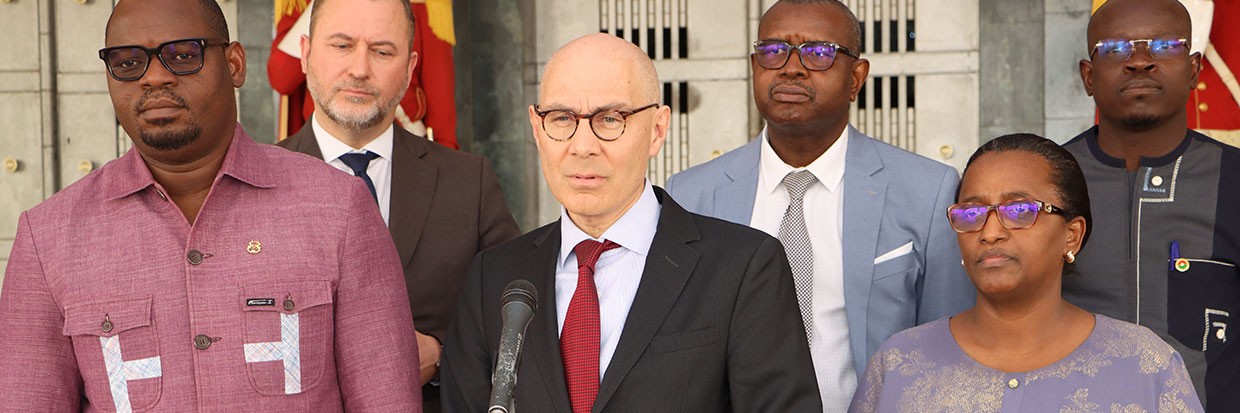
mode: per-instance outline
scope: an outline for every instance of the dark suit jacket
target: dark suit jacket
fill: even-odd
[[[796,300],[791,271],[780,242],[758,230],[686,212],[659,187],[654,190],[662,205],[656,232],[627,321],[607,371],[603,375],[593,412],[650,412],[673,411],[712,412],[822,412],[815,375]],[[519,368],[515,399],[518,412],[570,412],[559,344],[554,282],[556,263],[561,243],[560,222],[555,222],[477,256],[472,264],[449,335],[443,361],[443,401],[447,412],[481,412],[488,407],[491,375],[501,328],[501,290],[513,279],[526,279],[537,287],[539,307],[527,330]]]
[[[495,175],[484,158],[474,155],[443,147],[396,126],[393,141],[389,229],[402,262],[408,295],[416,330],[435,337],[442,343],[452,314],[456,307],[456,299],[471,260],[477,253],[520,235],[520,231],[506,205]],[[315,138],[313,129],[308,122],[298,133],[278,143],[282,147],[322,159],[322,154]],[[424,399],[433,408],[437,400],[432,393]]]

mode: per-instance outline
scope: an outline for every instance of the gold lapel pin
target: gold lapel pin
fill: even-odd
[[[246,251],[251,254],[257,254],[261,252],[262,246],[261,242],[254,240],[256,241],[250,241],[246,247]]]

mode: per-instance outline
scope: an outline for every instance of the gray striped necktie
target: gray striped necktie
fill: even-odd
[[[785,248],[793,272],[797,299],[800,308],[807,339],[812,342],[812,297],[813,275],[813,251],[805,219],[803,198],[807,189],[818,180],[809,170],[793,171],[785,176],[781,184],[786,187],[789,197],[789,203],[779,228],[779,238]]]

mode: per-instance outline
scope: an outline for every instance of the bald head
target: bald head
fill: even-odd
[[[553,86],[562,78],[571,78],[583,80],[587,82],[622,83],[635,94],[632,96],[642,101],[657,102],[659,97],[659,80],[653,63],[644,51],[627,41],[608,34],[596,33],[575,39],[553,53],[545,68],[540,88],[540,96],[547,96],[549,83]]]
[[[1090,56],[1079,63],[1084,89],[1094,99],[1099,115],[1099,139],[1109,133],[1113,142],[1124,134],[1163,130],[1174,142],[1159,142],[1155,145],[1169,145],[1168,150],[1178,144],[1187,121],[1186,107],[1201,67],[1201,54],[1189,52],[1188,47],[1168,48],[1158,55],[1150,50],[1151,43],[1134,41],[1149,39],[1175,41],[1183,38],[1191,45],[1191,18],[1185,7],[1177,0],[1109,0],[1090,19],[1087,34]],[[1094,54],[1094,45],[1105,40],[1127,42],[1133,47],[1106,60]],[[1166,153],[1161,149],[1145,148],[1154,153]],[[1129,165],[1136,165],[1134,158],[1129,160]]]
[[[591,34],[574,40],[556,51],[548,62],[540,85],[539,104],[527,107],[532,134],[540,155],[541,168],[549,189],[561,203],[573,223],[596,239],[635,203],[643,192],[649,159],[657,154],[665,139],[671,117],[670,108],[658,104],[659,81],[652,62],[643,51],[627,41],[605,34]]]
[[[846,47],[855,52],[860,52],[861,48],[861,26],[859,21],[855,14],[844,4],[838,0],[779,0],[766,11],[760,19],[759,26],[760,24],[759,32],[762,32],[762,26],[770,23],[766,16],[771,13],[771,11],[783,5],[807,5],[828,7],[846,17],[849,23],[848,28],[848,38],[837,40],[841,45]]]
[[[1161,36],[1183,37],[1192,43],[1191,17],[1184,5],[1176,0],[1108,0],[1090,18],[1087,31],[1087,48],[1091,50],[1099,40],[1115,38],[1141,38],[1125,32],[1153,25],[1160,26]],[[1118,30],[1112,29],[1118,27],[1125,28]]]

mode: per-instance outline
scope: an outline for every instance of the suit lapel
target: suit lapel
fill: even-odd
[[[323,159],[323,155],[315,137],[311,123],[307,122],[299,131],[299,132],[288,138],[284,142],[280,142],[285,148],[321,159]]]
[[[751,220],[759,173],[760,147],[763,138],[761,134],[759,138],[737,149],[735,158],[724,173],[730,181],[718,187],[715,191],[713,204],[714,208],[714,216],[727,221],[747,226]]]
[[[389,229],[404,268],[408,268],[418,244],[431,208],[432,195],[435,188],[438,167],[422,158],[427,152],[427,142],[395,125],[394,130],[389,209]]]
[[[868,312],[868,300],[873,274],[873,262],[876,252],[887,187],[887,177],[879,172],[883,167],[873,140],[849,126],[849,130],[844,179],[843,238],[843,262],[846,311],[854,360],[859,364],[865,360],[866,321],[865,316]]]
[[[571,411],[562,359],[560,353],[559,333],[555,292],[556,263],[559,253],[561,239],[560,222],[546,227],[546,232],[536,239],[532,250],[526,255],[522,269],[524,278],[534,283],[539,290],[538,294],[541,311],[537,311],[528,328],[531,333],[527,335],[525,347],[532,359],[523,362],[523,366],[536,367],[544,381],[544,386],[555,411],[564,412]]]
[[[641,280],[616,349],[604,374],[593,410],[601,411],[648,346],[676,301],[700,258],[700,253],[686,244],[701,238],[691,216],[660,188],[655,187],[655,192],[662,204],[658,226],[646,261]]]

